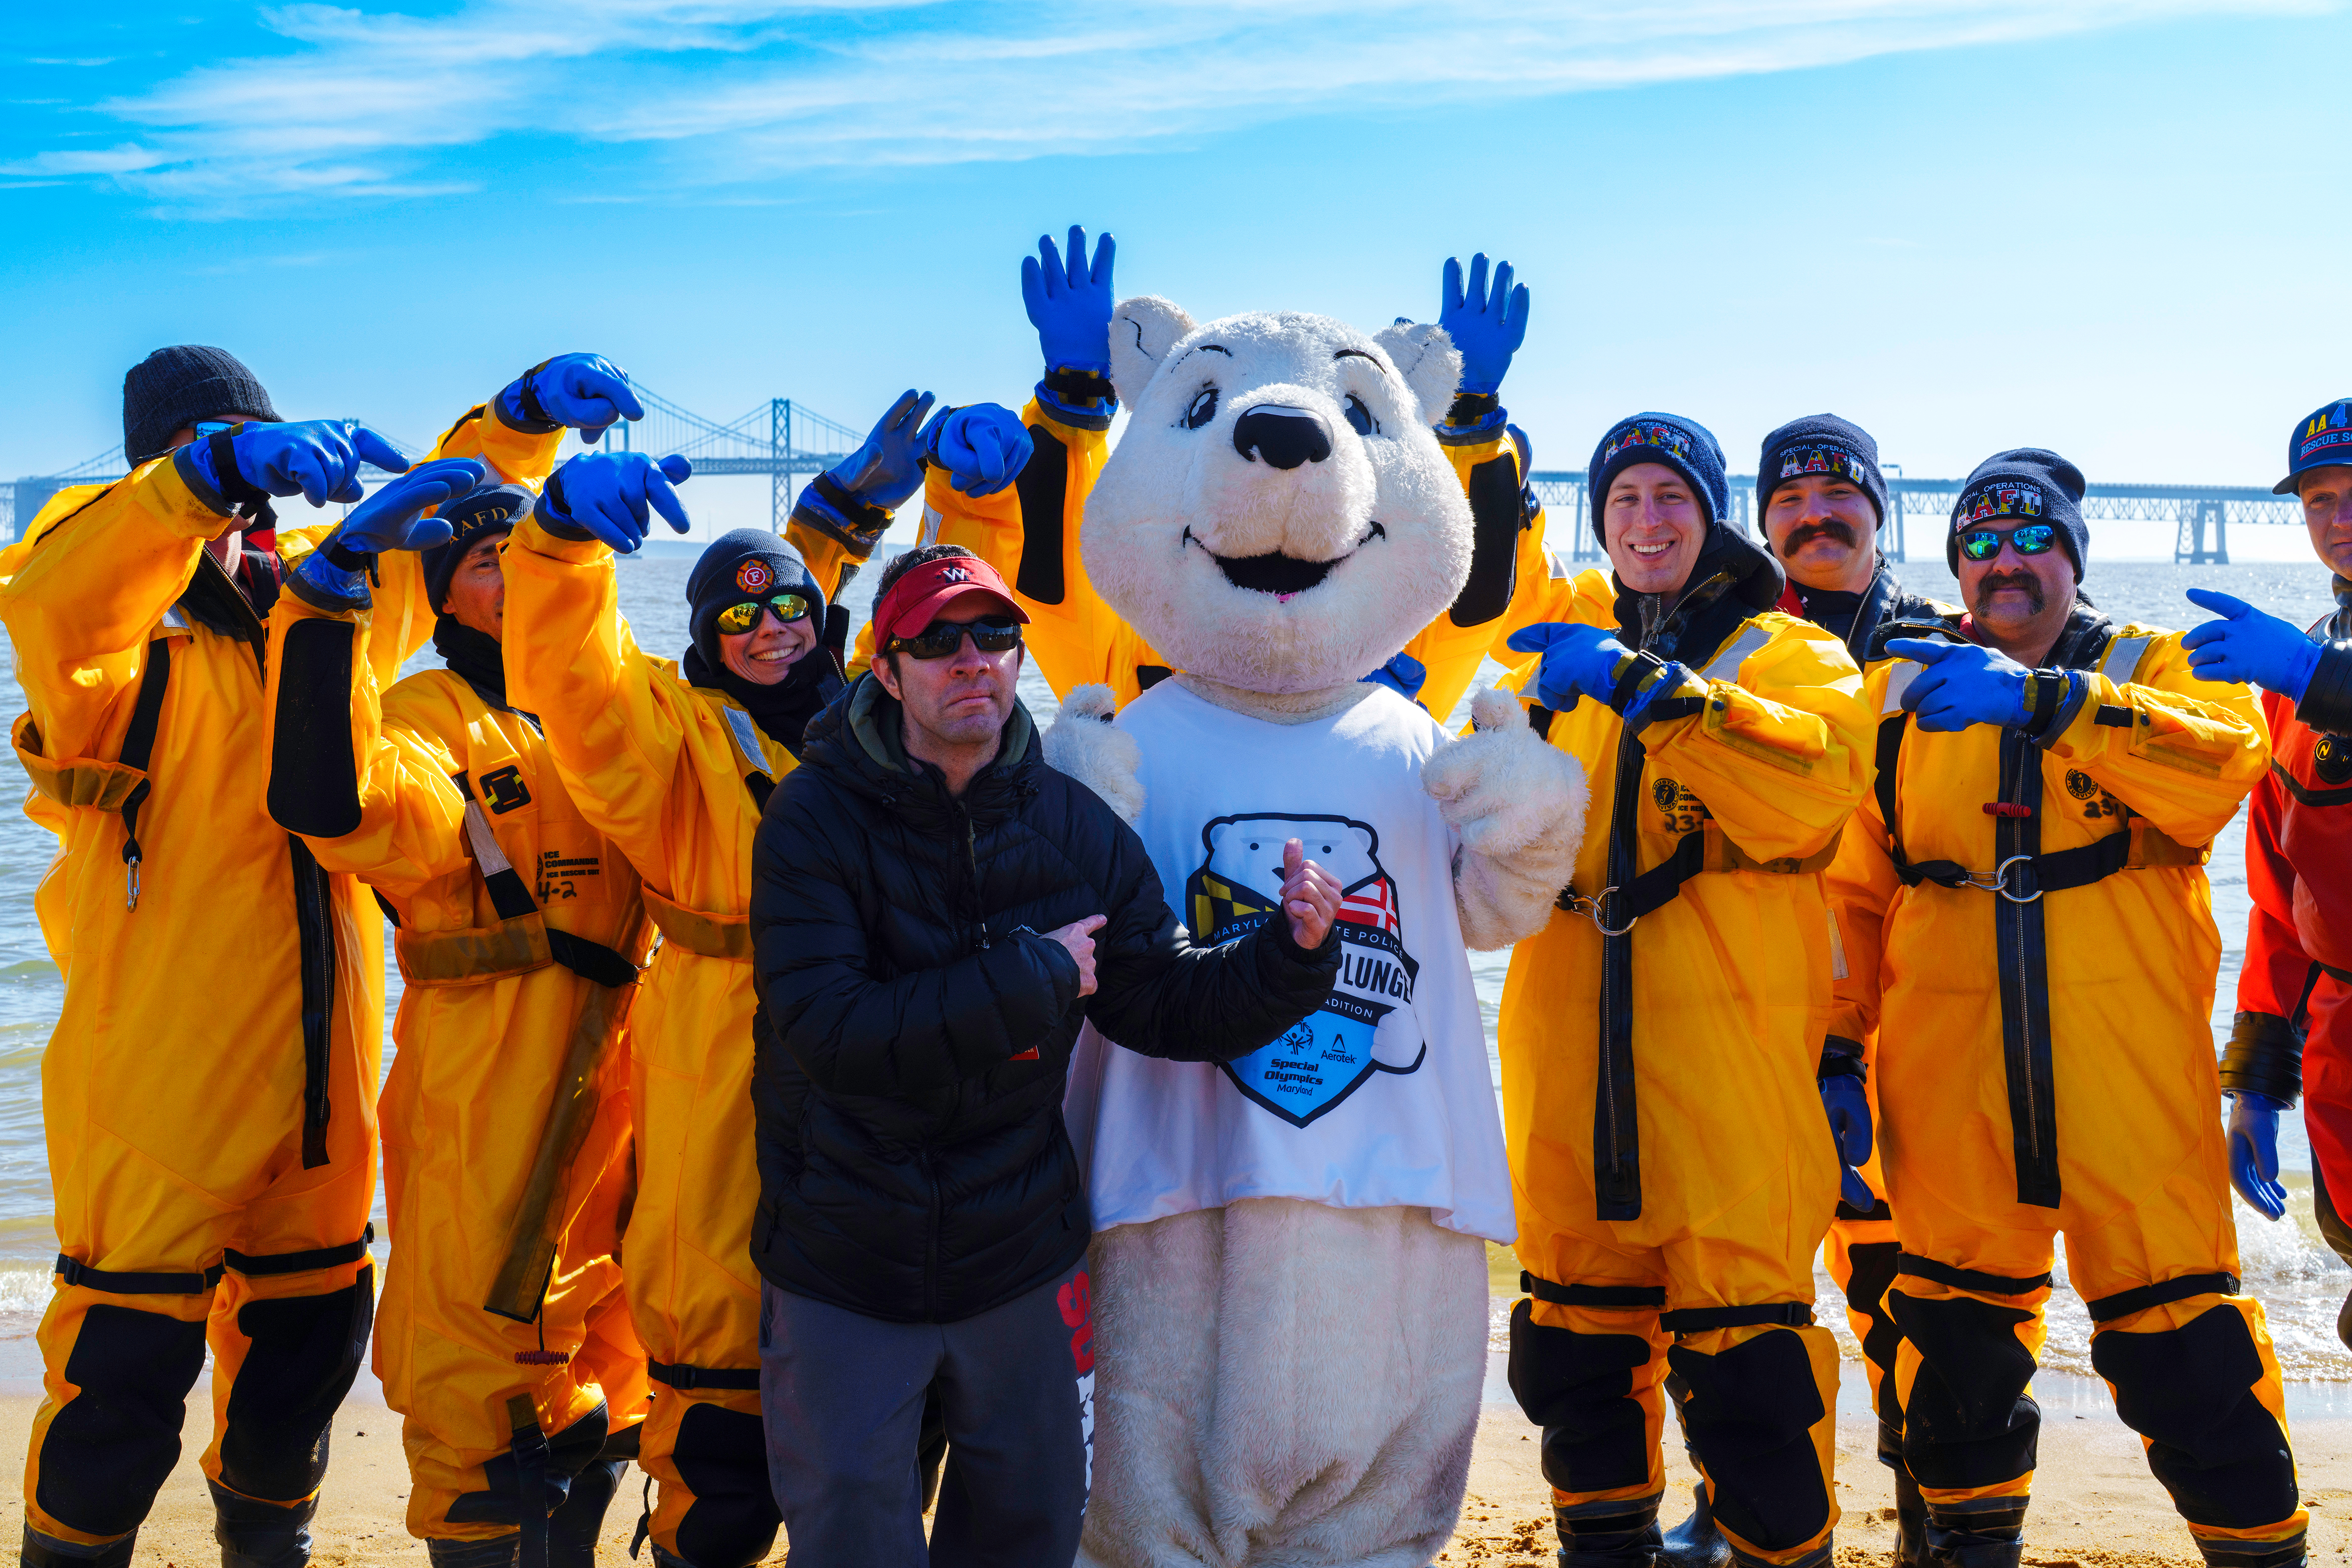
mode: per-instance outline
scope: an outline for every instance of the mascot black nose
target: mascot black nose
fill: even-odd
[[[1328,458],[1334,449],[1329,431],[1320,416],[1309,410],[1287,405],[1260,405],[1243,413],[1234,426],[1233,442],[1244,459],[1262,459],[1278,468],[1289,470],[1307,462],[1320,462]]]

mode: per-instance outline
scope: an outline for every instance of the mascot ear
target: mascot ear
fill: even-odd
[[[1398,323],[1375,333],[1374,340],[1385,350],[1419,400],[1425,423],[1434,424],[1445,418],[1460,379],[1463,360],[1443,327],[1426,323]]]
[[[1192,329],[1195,322],[1182,308],[1167,300],[1152,295],[1124,300],[1117,306],[1110,329],[1111,378],[1119,401],[1132,409],[1171,346]]]

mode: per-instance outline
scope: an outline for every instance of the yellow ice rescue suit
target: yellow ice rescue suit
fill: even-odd
[[[2204,867],[2210,842],[2267,767],[2265,730],[2247,689],[2195,678],[2176,634],[2124,625],[2077,605],[2033,689],[2080,670],[2086,692],[2074,712],[2053,709],[2039,741],[2021,727],[1923,732],[1900,706],[1916,663],[1874,666],[1866,694],[1879,714],[1874,787],[1832,874],[1845,967],[1831,1032],[1857,1039],[1877,1031],[1878,1140],[1901,1252],[1885,1306],[1904,1334],[1896,1363],[1904,1458],[1927,1502],[1928,1529],[2002,1540],[2023,1526],[2040,1420],[2027,1385],[2037,1363],[2058,1231],[2065,1232],[2070,1281],[2090,1308],[2093,1363],[2201,1546],[2216,1563],[2300,1563],[2305,1522],[2285,1432],[2280,1373],[2259,1303],[2241,1294],[2210,1016],[2220,950]]]
[[[1832,958],[1822,872],[1869,782],[1869,723],[1857,668],[1832,633],[1775,611],[1779,572],[1746,540],[1718,529],[1675,606],[1641,637],[1648,599],[1616,595],[1601,573],[1581,574],[1559,618],[1600,625],[1688,671],[1679,687],[1651,700],[1636,731],[1598,700],[1559,712],[1531,704],[1530,722],[1590,773],[1593,803],[1575,878],[1548,927],[1514,950],[1500,1014],[1501,1085],[1527,1291],[1513,1311],[1510,1376],[1515,1394],[1543,1432],[1542,1458],[1565,1551],[1632,1551],[1654,1526],[1665,1482],[1660,1445],[1668,1372],[1689,1447],[1708,1481],[1715,1521],[1748,1563],[1825,1564],[1838,1512],[1832,1490],[1838,1349],[1829,1331],[1812,1324],[1812,1260],[1838,1198],[1838,1160],[1815,1084]]]
[[[588,825],[616,847],[642,877],[644,903],[662,938],[630,1019],[637,1194],[624,1252],[625,1286],[656,1389],[639,1442],[639,1462],[661,1485],[646,1527],[658,1552],[698,1568],[736,1568],[765,1558],[782,1521],[770,1490],[759,1408],[759,1277],[750,1258],[750,1229],[759,1194],[750,1091],[754,1005],[748,911],[753,835],[767,795],[794,759],[728,696],[685,681],[676,661],[647,656],[617,609],[614,560],[604,544],[559,539],[533,521],[518,528],[505,557],[505,650],[510,702],[539,716],[562,785]]]
[[[366,881],[390,913],[404,986],[381,1108],[391,1251],[375,1332],[375,1365],[390,1405],[402,1412],[412,1484],[406,1519],[412,1535],[452,1542],[523,1536],[544,1551],[551,1500],[641,1415],[646,1382],[613,1255],[630,1180],[627,1018],[650,938],[635,870],[571,802],[532,718],[506,704],[494,664],[479,681],[454,668],[423,670],[380,694],[372,669],[375,614],[313,606],[299,587],[281,596],[271,619],[271,811],[281,826],[302,834],[323,866]],[[613,1476],[596,1474],[593,1514],[601,1521]]]
[[[357,1372],[375,1305],[369,1241],[383,1005],[382,915],[352,876],[329,869],[266,814],[268,615],[281,577],[328,529],[278,530],[269,549],[240,548],[234,577],[204,546],[233,527],[259,534],[272,516],[238,520],[194,465],[167,455],[110,485],[61,490],[11,549],[0,605],[28,704],[11,738],[34,786],[26,809],[61,846],[35,898],[44,937],[65,978],[65,1005],[43,1061],[43,1106],[60,1249],[56,1289],[40,1327],[45,1396],[34,1421],[25,1477],[28,1529],[70,1544],[127,1546],[179,1455],[185,1397],[212,1350],[213,1437],[202,1458],[224,1536],[249,1552],[291,1550],[315,1511],[331,1418]],[[384,563],[378,613],[402,630],[369,650],[383,682],[430,628],[413,558]],[[526,456],[532,439],[472,416],[449,432],[434,457],[480,457],[504,470]]]
[[[1032,400],[1020,414],[1034,451],[1013,487],[978,500],[954,490],[944,469],[930,469],[919,542],[963,545],[998,569],[1030,618],[1023,637],[1040,673],[1058,698],[1079,683],[1106,682],[1120,708],[1170,673],[1170,665],[1094,591],[1080,555],[1079,537],[1086,501],[1108,456],[1110,415],[1083,416]],[[1415,700],[1443,721],[1468,689],[1489,649],[1514,664],[1524,658],[1500,651],[1508,633],[1542,617],[1539,605],[1556,568],[1544,546],[1544,518],[1526,483],[1514,437],[1497,421],[1465,431],[1440,425],[1435,432],[1472,503],[1475,531],[1470,575],[1454,604],[1404,647],[1428,672]],[[858,638],[856,668],[871,662],[871,626]],[[827,579],[812,558],[820,584]]]

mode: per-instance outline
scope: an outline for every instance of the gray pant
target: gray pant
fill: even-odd
[[[761,1401],[772,1488],[784,1518],[793,1568],[1066,1568],[1076,1557],[1090,1477],[1093,1384],[1090,1281],[1084,1267],[980,1316],[947,1324],[896,1324],[762,1285]],[[930,1542],[924,1542],[918,1451],[926,1394],[936,1386],[950,1447]]]

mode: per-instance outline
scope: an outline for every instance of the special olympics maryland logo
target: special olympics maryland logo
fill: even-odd
[[[762,561],[752,559],[745,561],[739,565],[736,574],[737,584],[742,591],[755,595],[762,593],[774,583],[775,575],[772,568]]]

